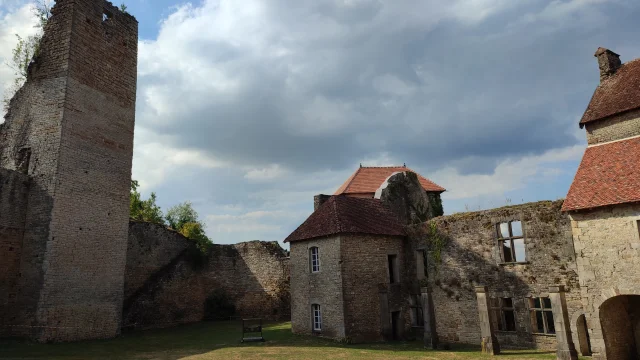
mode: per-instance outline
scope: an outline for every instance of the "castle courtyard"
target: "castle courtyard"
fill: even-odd
[[[488,355],[482,355],[477,347],[455,347],[451,350],[434,351],[423,349],[422,341],[415,341],[362,344],[346,344],[322,338],[292,334],[290,322],[273,322],[266,325],[264,335],[266,343],[240,343],[240,323],[235,321],[220,321],[191,324],[169,329],[129,332],[125,332],[116,339],[53,344],[36,344],[13,340],[0,340],[0,359],[61,360],[81,359],[85,360],[100,359],[187,359],[191,360],[218,359],[356,359],[479,359],[492,358]],[[548,352],[529,350],[504,351],[500,358],[526,360],[555,358],[555,351]]]

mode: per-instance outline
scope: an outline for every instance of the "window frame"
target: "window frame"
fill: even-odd
[[[312,329],[313,332],[321,332],[322,330],[322,311],[321,306],[322,305],[315,303],[311,305]],[[317,312],[317,317],[316,315]]]
[[[552,306],[551,299],[548,297],[530,297],[529,300],[529,308],[531,323],[531,330],[532,334],[539,335],[556,335],[555,322]],[[538,326],[537,313],[541,313],[543,321],[543,326],[544,332],[538,332]],[[549,325],[546,313],[550,313],[552,321],[553,327],[553,333],[549,329]],[[539,299],[540,303],[540,307],[535,307],[535,299]],[[549,299],[549,307],[546,307],[545,304],[544,299]]]
[[[500,254],[500,258],[503,264],[517,264],[528,263],[528,254],[526,250],[526,241],[524,224],[521,220],[513,219],[515,220],[500,221],[495,224],[495,231],[497,239],[497,244]],[[520,240],[521,238],[524,249],[524,259],[519,260],[516,255],[515,244],[515,240]],[[519,222],[521,225],[522,234],[517,236],[513,235],[512,222]],[[507,241],[510,246],[509,249],[510,251],[511,261],[507,261],[505,255],[505,247],[504,245]],[[502,237],[501,228],[501,224],[506,224],[508,224],[508,237]]]
[[[309,268],[311,273],[319,273],[320,271],[320,262],[319,251],[319,247],[315,246],[313,246],[309,248]]]
[[[517,332],[517,315],[516,311],[514,298],[504,297],[496,297],[491,299],[491,311],[495,320],[497,331],[510,333]],[[506,319],[505,312],[511,312],[513,316],[513,330],[508,330],[508,325]],[[509,299],[511,300],[511,306],[505,306],[504,300]]]
[[[410,308],[412,315],[412,327],[417,328],[424,328],[424,319],[422,302],[421,295],[412,294],[410,295],[411,299]]]

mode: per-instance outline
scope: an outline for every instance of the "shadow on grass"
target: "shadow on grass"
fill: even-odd
[[[194,355],[210,353],[221,349],[236,348],[246,356],[257,356],[252,350],[270,352],[271,358],[280,358],[277,348],[297,347],[296,351],[309,351],[310,358],[328,359],[327,352],[333,351],[342,352],[347,358],[356,357],[367,358],[367,354],[385,358],[401,357],[405,358],[420,357],[432,351],[424,350],[420,341],[383,343],[345,344],[317,337],[296,335],[291,333],[290,323],[270,323],[265,325],[264,336],[267,342],[241,343],[241,322],[228,321],[224,322],[205,322],[164,329],[130,332],[126,332],[114,339],[86,341],[70,343],[40,344],[16,340],[0,340],[0,359],[162,359],[175,360]],[[454,346],[451,350],[442,352],[458,354],[462,358],[474,358],[483,357],[479,352],[479,348],[470,346]],[[508,351],[504,354],[512,354],[518,357],[530,355],[527,359],[533,358],[550,359],[549,355],[532,351],[522,352]],[[208,358],[217,358],[214,354]],[[395,355],[388,357],[387,353]]]

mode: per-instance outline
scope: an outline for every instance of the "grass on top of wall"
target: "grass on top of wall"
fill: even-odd
[[[461,348],[448,351],[432,351],[424,350],[419,341],[369,344],[344,344],[316,337],[293,335],[290,322],[270,323],[265,326],[264,335],[267,341],[263,343],[240,343],[241,326],[239,321],[224,321],[220,322],[205,322],[166,329],[131,332],[127,332],[115,339],[77,342],[73,343],[38,344],[15,340],[0,340],[0,359],[62,359],[66,360],[117,359],[163,359],[167,360],[180,359],[223,359],[227,360],[238,359],[386,359],[488,359],[493,358],[482,354],[476,348]],[[527,351],[506,351],[500,359],[554,359],[556,354]]]

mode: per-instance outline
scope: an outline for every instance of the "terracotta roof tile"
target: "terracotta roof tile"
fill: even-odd
[[[594,146],[587,148],[562,208],[563,211],[578,210],[625,203],[640,202],[640,138],[632,138],[630,139]]]
[[[640,59],[636,59],[622,65],[615,74],[604,80],[600,84],[596,89],[588,106],[580,122],[581,126],[584,124],[624,112],[640,108]]]
[[[313,213],[294,231],[284,241],[289,242],[345,233],[354,233],[401,236],[405,235],[404,229],[395,214],[378,199],[368,198],[358,198],[338,195],[332,197],[323,204]]]
[[[357,170],[342,184],[334,194],[334,195],[345,194],[350,194],[375,193],[375,192],[385,180],[395,172],[400,172],[407,171],[416,172],[409,168],[401,166],[395,167],[362,167]],[[445,189],[431,181],[416,173],[422,186],[426,191],[437,192],[443,192]]]

